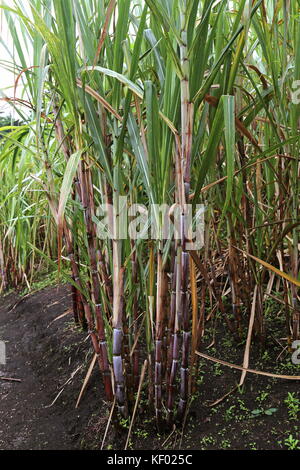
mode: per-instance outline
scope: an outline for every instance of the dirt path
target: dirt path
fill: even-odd
[[[69,292],[66,287],[46,289],[23,300],[12,310],[18,299],[14,294],[0,300],[0,339],[6,343],[6,365],[0,365],[0,376],[18,378],[22,382],[9,382],[0,380],[0,449],[75,449],[81,447],[83,438],[82,431],[87,424],[93,408],[100,401],[99,391],[90,392],[89,400],[85,400],[79,410],[75,410],[75,403],[78,395],[89,358],[89,343],[85,340],[86,334],[77,331],[73,326],[71,313],[52,322],[70,308]],[[64,390],[53,406],[49,406],[62,388]],[[74,377],[65,387],[64,384],[77,369]]]

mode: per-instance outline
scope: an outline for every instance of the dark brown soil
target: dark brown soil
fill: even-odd
[[[48,288],[21,300],[14,293],[0,300],[0,339],[6,341],[7,358],[5,366],[0,365],[0,376],[20,379],[22,382],[11,382],[0,380],[0,449],[56,449],[78,449],[85,445],[84,432],[94,412],[99,415],[102,404],[102,395],[101,382],[97,368],[95,367],[86,392],[78,409],[74,407],[92,356],[87,334],[75,328],[70,309],[69,289],[65,286]],[[61,390],[63,390],[53,405],[51,404]],[[63,317],[55,319],[65,313]]]
[[[70,309],[70,297],[68,286],[46,288],[21,300],[15,293],[0,299],[0,340],[6,341],[7,351],[7,364],[0,367],[0,376],[18,378],[22,382],[9,382],[0,380],[0,449],[100,449],[108,417],[109,405],[105,403],[99,371],[95,366],[85,394],[77,410],[75,404],[92,357],[90,343],[86,333],[75,327]],[[213,407],[208,406],[234,388],[240,379],[240,372],[201,359],[198,377],[198,387],[194,394],[184,433],[179,429],[158,434],[152,416],[147,407],[147,382],[140,403],[140,412],[133,429],[130,449],[232,449],[244,449],[263,450],[300,448],[300,404],[299,382],[275,379],[248,374],[244,386]],[[267,320],[271,339],[263,352],[255,342],[251,350],[250,368],[286,375],[300,375],[300,366],[291,365],[290,355],[278,343],[286,344],[279,337],[284,328],[276,315]],[[202,348],[207,354],[233,363],[242,364],[245,338],[239,344],[219,326],[216,330],[208,326]],[[106,440],[105,449],[124,449],[129,422],[123,421],[124,432],[116,436],[111,429]],[[299,403],[294,405],[294,414],[290,413],[293,407],[285,402],[290,392]],[[216,342],[208,349],[213,337]]]
[[[233,450],[300,450],[300,381],[295,381],[272,378],[248,373],[243,387],[237,388],[242,372],[209,361],[201,358],[199,366],[198,386],[192,397],[192,402],[184,431],[179,429],[160,436],[153,435],[153,421],[150,420],[146,410],[137,425],[132,449],[150,449]],[[250,368],[275,374],[300,376],[300,365],[293,365],[291,361],[291,353],[284,350],[285,342],[281,341],[282,347],[271,338],[279,339],[284,327],[278,319],[270,318],[271,339],[262,351],[257,342],[253,341],[250,358]],[[238,365],[242,364],[245,345],[245,338],[238,344],[227,331],[223,331],[220,325],[215,329],[208,326],[201,350],[211,356]],[[294,406],[286,402],[289,392],[294,398]],[[234,392],[222,400],[232,389]],[[211,405],[221,399],[215,407]],[[215,343],[211,347],[213,338]]]

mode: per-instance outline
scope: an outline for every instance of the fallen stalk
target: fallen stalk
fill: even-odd
[[[22,380],[20,379],[8,377],[0,377],[0,380],[9,381],[18,382],[22,382]]]
[[[227,367],[235,369],[249,373],[280,379],[286,380],[300,380],[300,376],[294,376],[275,374],[256,370],[248,368],[244,368],[244,367],[221,360],[199,352],[200,351],[196,351],[196,354],[201,357],[208,360],[213,362],[218,363]]]

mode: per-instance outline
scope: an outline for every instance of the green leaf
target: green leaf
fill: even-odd
[[[73,180],[77,170],[79,162],[81,157],[82,151],[78,151],[71,155],[67,163],[67,164],[60,192],[60,196],[59,200],[58,209],[57,221],[58,227],[58,267],[60,267],[61,252],[63,227],[64,221],[64,216],[66,205],[72,189]]]
[[[265,414],[267,415],[271,415],[275,413],[277,410],[277,408],[271,408],[267,410],[265,410]]]

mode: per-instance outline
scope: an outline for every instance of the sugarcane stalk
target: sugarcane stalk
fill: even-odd
[[[138,267],[136,253],[134,249],[134,242],[132,239],[131,243],[132,255],[131,254],[132,276],[132,280],[134,292],[133,297],[132,305],[133,315],[132,314],[134,324],[133,331],[134,338],[136,338],[138,331],[138,287]],[[134,350],[132,360],[132,369],[133,375],[134,389],[137,390],[139,385],[139,341],[137,340]]]
[[[120,176],[118,166],[114,167],[114,191],[113,195],[114,211],[112,225],[113,223],[113,239],[112,243],[113,255],[113,317],[112,321],[113,325],[113,367],[115,387],[115,393],[117,405],[119,412],[123,417],[127,418],[128,414],[128,403],[126,393],[126,384],[123,367],[123,339],[124,335],[123,322],[125,318],[124,313],[124,290],[125,268],[121,265],[122,253],[122,246],[120,236],[120,215],[119,198]]]
[[[174,339],[174,330],[176,310],[176,250],[176,246],[172,255],[173,259],[171,263],[172,268],[171,273],[171,293],[170,312],[168,324],[167,337],[167,359],[166,378],[166,382],[168,385],[170,378],[170,374],[171,370],[173,349]]]
[[[101,284],[103,287],[104,292],[105,290],[106,296],[105,301],[103,301],[103,310],[107,320],[110,325],[111,323],[111,307],[113,304],[113,298],[111,286],[111,282],[110,277],[107,271],[107,266],[105,262],[104,256],[100,247],[97,251],[97,255],[98,271],[100,278]]]
[[[180,181],[181,186],[177,192],[182,195],[181,206],[181,214],[180,223],[181,235],[180,242],[182,249],[181,258],[182,256],[181,266],[182,272],[181,276],[180,299],[181,304],[183,332],[182,355],[180,374],[181,378],[180,397],[178,408],[178,419],[182,421],[185,414],[187,404],[189,377],[189,363],[190,341],[191,334],[190,329],[190,323],[189,300],[187,289],[189,272],[189,256],[186,250],[186,246],[188,230],[186,208],[186,204],[189,200],[190,185],[191,158],[193,123],[193,104],[190,99],[189,81],[190,65],[189,66],[187,27],[188,17],[186,0],[182,0],[180,7],[181,30],[180,59],[183,75],[180,86],[181,88],[181,159],[180,163],[183,180]]]
[[[0,294],[7,289],[7,279],[5,267],[4,256],[2,241],[1,239],[2,235],[1,234],[0,241],[0,273],[1,277]]]
[[[180,372],[181,381],[180,392],[180,398],[178,408],[178,418],[180,422],[183,419],[187,404],[189,384],[189,359],[191,335],[190,327],[189,308],[188,301],[189,303],[188,289],[189,267],[189,254],[186,252],[182,252],[182,275],[181,294],[182,308],[183,316],[182,314],[183,322],[182,321],[183,328],[182,351],[182,356]]]
[[[237,333],[239,338],[241,338],[242,330],[241,318],[240,305],[240,299],[238,281],[239,274],[238,273],[239,264],[237,259],[237,255],[236,250],[232,247],[237,245],[235,240],[234,240],[231,227],[229,222],[228,232],[229,230],[229,242],[228,240],[229,248],[228,256],[229,270],[229,277],[231,289],[232,305],[232,309],[233,317],[235,321],[235,330]],[[230,221],[231,223],[230,217],[228,215]]]
[[[175,317],[173,338],[172,351],[172,358],[170,374],[168,385],[168,398],[167,402],[168,418],[168,423],[169,425],[173,423],[174,413],[175,397],[176,385],[176,381],[178,370],[179,361],[180,343],[180,335],[182,320],[182,314],[181,310],[182,306],[181,297],[181,278],[182,274],[181,265],[182,261],[181,252],[181,247],[178,247],[177,251],[176,266],[176,283],[175,306]]]
[[[126,397],[125,382],[123,367],[123,359],[122,355],[123,341],[123,324],[124,292],[124,276],[125,272],[124,268],[119,268],[118,276],[114,284],[118,288],[114,288],[113,323],[113,364],[115,392],[116,400],[119,412],[123,417],[127,418],[128,413],[128,409]]]
[[[162,254],[162,244],[160,241],[160,244],[157,255],[157,300],[156,304],[155,343],[155,383],[154,381],[155,389],[155,407],[156,419],[158,430],[160,430],[162,425],[162,353],[163,331],[163,277]]]
[[[168,276],[166,271],[166,267],[164,265],[162,275],[162,377],[165,377],[167,368],[167,363],[168,341],[168,314],[170,310],[169,297],[169,283]]]
[[[291,292],[293,312],[292,317],[292,335],[294,341],[300,339],[300,311],[298,299],[298,291],[297,287],[293,284],[291,284]],[[294,277],[297,278],[299,269],[299,253],[298,248],[299,238],[298,227],[293,229],[293,243],[291,257],[291,270]],[[294,174],[298,176],[294,184],[292,209],[293,219],[297,221],[299,210],[299,204],[298,183],[299,178],[298,174],[299,172],[298,163],[296,163]]]
[[[129,413],[133,407],[134,399],[134,381],[135,377],[133,375],[133,371],[130,353],[130,338],[128,325],[126,319],[126,312],[123,306],[123,318],[122,322],[123,326],[123,357],[125,376],[125,384],[127,397],[128,409]],[[123,303],[124,305],[124,300]]]
[[[108,356],[104,321],[101,300],[100,282],[97,264],[96,230],[92,219],[93,211],[93,188],[90,171],[83,158],[80,163],[80,170],[79,175],[82,191],[82,202],[84,213],[84,217],[86,228],[89,259],[90,263],[91,285],[91,292],[94,305],[96,321],[96,326],[100,348],[102,373],[103,373],[104,386],[108,396],[112,399],[112,392],[111,375]]]
[[[84,311],[84,317],[86,320],[88,328],[88,332],[90,336],[93,347],[96,354],[100,370],[103,375],[103,379],[106,396],[109,401],[112,401],[113,397],[110,374],[108,375],[107,371],[109,371],[109,366],[104,362],[107,357],[105,345],[99,343],[99,337],[98,333],[95,329],[93,314],[90,306],[84,296],[81,297],[82,304]],[[75,282],[79,285],[80,289],[83,290],[83,286],[80,277],[77,263],[76,263],[74,255],[70,250],[71,244],[71,240],[69,232],[67,229],[64,230],[66,243],[70,261],[73,268],[74,278]],[[78,289],[77,292],[81,292]]]
[[[149,281],[148,302],[147,304],[148,306],[146,314],[146,340],[148,360],[148,405],[150,409],[154,409],[154,391],[153,368],[152,366],[153,362],[153,341],[154,337],[153,330],[153,301],[154,297],[155,271],[155,259],[153,242],[151,240],[150,244],[149,263]]]
[[[193,382],[195,378],[194,371],[195,373],[195,365],[197,358],[195,351],[197,350],[198,342],[198,321],[199,323],[198,314],[198,303],[197,286],[196,271],[196,267],[194,262],[190,257],[190,269],[191,289],[192,311],[192,331],[191,352],[190,369],[191,371],[189,383],[189,393],[191,393],[194,384]]]

